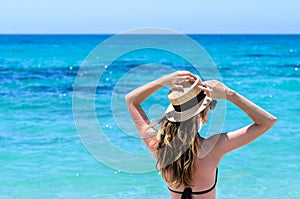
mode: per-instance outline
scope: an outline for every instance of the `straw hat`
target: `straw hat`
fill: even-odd
[[[183,86],[183,90],[173,89],[171,89],[168,95],[168,97],[171,103],[168,107],[166,111],[165,115],[168,120],[172,122],[180,122],[185,121],[200,113],[202,111],[209,105],[212,100],[212,98],[205,95],[203,91],[201,91],[198,87],[199,82],[200,84],[201,79],[198,77],[196,81],[193,84],[188,82],[183,82],[185,83],[181,84]]]

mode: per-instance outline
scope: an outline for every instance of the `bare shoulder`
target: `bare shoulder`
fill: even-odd
[[[216,156],[220,158],[227,153],[231,151],[246,145],[259,137],[270,128],[272,127],[270,126],[263,127],[255,124],[250,124],[252,125],[245,126],[237,130],[219,134],[211,137],[209,139],[213,140],[215,144],[214,147],[214,154],[216,154]]]

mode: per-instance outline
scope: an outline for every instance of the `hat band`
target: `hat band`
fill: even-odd
[[[195,98],[193,98],[190,100],[180,105],[173,105],[172,103],[172,107],[173,106],[175,111],[180,112],[185,111],[195,106],[204,99],[205,95],[206,96],[202,90]]]

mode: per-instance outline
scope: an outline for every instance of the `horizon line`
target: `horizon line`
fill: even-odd
[[[299,33],[280,33],[276,32],[272,33],[265,32],[259,33],[246,33],[248,32],[242,33],[230,33],[226,32],[222,33],[197,33],[193,32],[187,33],[183,33],[179,32],[179,34],[194,35],[300,35],[300,31]],[[125,34],[121,32],[119,33],[77,33],[58,33],[60,32],[54,33],[34,33],[36,32],[31,33],[27,32],[23,33],[1,33],[0,31],[0,35],[110,35]],[[156,35],[154,34],[161,35],[159,34],[164,35],[161,33],[137,33],[135,34],[127,34],[130,35]],[[169,35],[174,35],[172,34],[166,34]],[[176,35],[176,33],[173,34]]]

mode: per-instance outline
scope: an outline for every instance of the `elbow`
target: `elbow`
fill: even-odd
[[[268,129],[275,125],[275,123],[276,123],[278,119],[274,116],[270,116],[272,117],[268,118],[268,122],[267,120],[266,125],[268,128]]]
[[[272,125],[273,126],[277,121],[278,120],[277,117],[276,117],[272,115],[269,119],[269,121]]]
[[[272,126],[278,121],[277,117],[273,116],[271,120]]]
[[[256,123],[257,126],[260,126],[261,129],[263,129],[262,132],[263,133],[267,131],[274,126],[278,119],[275,117],[271,115],[270,117],[265,118],[262,122],[258,124]]]
[[[130,93],[129,93],[125,95],[125,100],[128,105],[132,100],[132,98],[130,94]]]
[[[131,93],[129,93],[125,95],[125,100],[127,105],[135,103],[134,102],[133,98],[134,100],[134,98]]]

